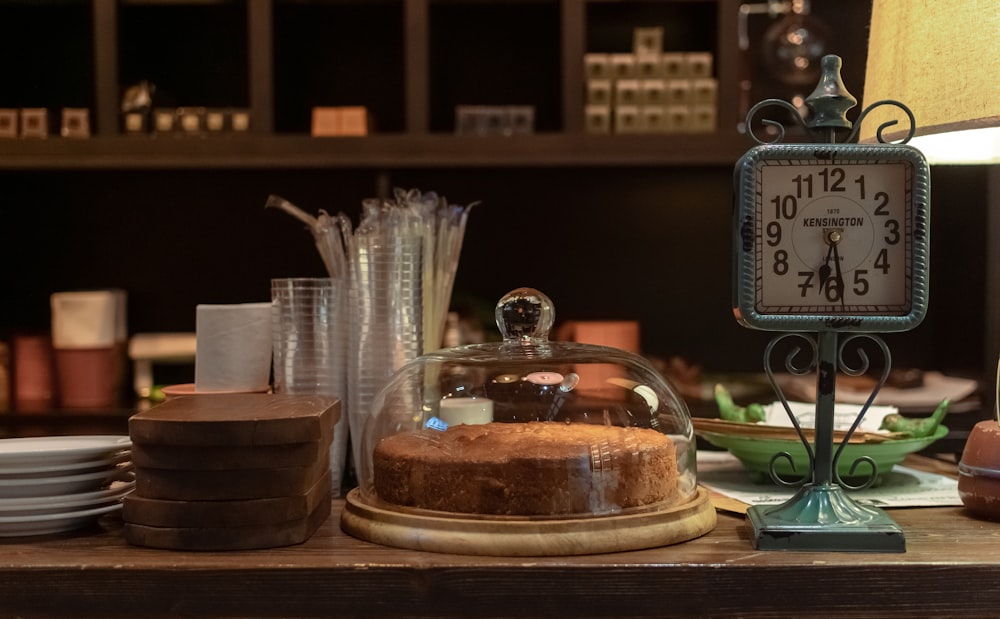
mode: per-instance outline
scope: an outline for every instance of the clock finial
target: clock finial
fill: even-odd
[[[822,75],[815,89],[806,100],[806,104],[812,112],[811,118],[806,123],[810,129],[838,128],[851,129],[853,125],[846,117],[846,113],[857,104],[857,99],[851,95],[844,85],[841,76],[842,59],[835,55],[825,55],[821,61]]]

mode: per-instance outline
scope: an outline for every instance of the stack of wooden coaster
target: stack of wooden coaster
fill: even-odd
[[[334,426],[340,413],[339,401],[330,397],[251,394],[181,396],[129,418],[136,489],[124,499],[125,538],[132,544],[157,548],[191,550],[229,550],[276,547],[301,543],[308,539],[329,515],[331,506],[330,449]]]

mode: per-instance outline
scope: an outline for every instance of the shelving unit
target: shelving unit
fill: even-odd
[[[49,9],[13,5],[16,10],[38,15],[75,14],[80,30],[92,32],[92,63],[73,58],[92,71],[93,136],[89,139],[0,140],[0,169],[168,169],[173,168],[509,166],[730,164],[748,144],[734,129],[738,120],[735,38],[738,0],[685,0],[610,2],[603,0],[525,0],[514,2],[485,2],[481,0],[320,0],[309,2],[297,0],[66,0],[41,3]],[[586,51],[629,51],[632,27],[668,24],[664,49],[710,51],[715,56],[719,93],[718,132],[713,134],[617,136],[587,135],[583,128],[584,89],[583,56]],[[119,110],[121,90],[142,78],[158,85],[157,104],[249,107],[252,119],[251,136],[121,136]],[[514,102],[536,106],[537,134],[513,138],[485,138],[454,135],[454,106],[466,103],[504,104]],[[309,111],[313,105],[365,105],[376,120],[375,133],[367,138],[308,138]],[[0,3],[0,12],[15,10]],[[48,105],[63,104],[57,96]]]

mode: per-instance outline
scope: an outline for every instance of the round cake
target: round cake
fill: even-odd
[[[394,504],[441,511],[495,515],[547,515],[603,513],[658,503],[672,504],[678,500],[678,475],[675,446],[670,438],[652,429],[554,422],[492,423],[477,425],[453,425],[444,431],[430,430],[388,436],[379,442],[373,453],[375,491],[381,500]]]

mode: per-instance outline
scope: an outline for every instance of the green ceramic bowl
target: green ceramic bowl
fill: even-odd
[[[715,446],[726,449],[738,458],[753,475],[755,480],[761,482],[770,480],[769,470],[771,459],[775,453],[788,452],[794,461],[794,470],[786,458],[775,459],[775,470],[784,479],[792,481],[802,477],[808,470],[808,454],[799,440],[762,439],[711,432],[698,432],[702,437]],[[850,476],[850,468],[856,459],[867,455],[876,463],[879,476],[886,474],[909,454],[923,449],[947,434],[948,428],[939,425],[933,435],[928,437],[884,441],[880,443],[852,443],[845,447],[838,462],[838,472],[845,481],[868,478],[869,468],[865,463],[859,463],[854,476]],[[835,454],[839,444],[834,446]]]

